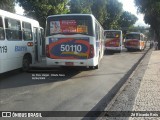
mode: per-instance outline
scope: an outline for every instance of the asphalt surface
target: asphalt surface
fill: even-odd
[[[121,53],[109,54],[105,54],[100,64],[100,69],[96,70],[91,70],[84,68],[56,68],[52,70],[44,71],[43,70],[39,71],[34,70],[28,73],[19,72],[19,70],[17,70],[0,75],[0,111],[81,111],[102,110],[105,108],[106,104],[105,104],[107,100],[111,99],[107,97],[112,97],[112,95],[108,96],[108,94],[113,94],[110,92],[113,88],[120,80],[124,79],[128,72],[141,58],[147,51],[148,47],[143,51],[126,52],[125,50]]]

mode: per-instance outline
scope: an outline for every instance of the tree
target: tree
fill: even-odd
[[[118,29],[119,27],[118,20],[119,20],[123,10],[122,5],[121,3],[116,0],[108,0],[106,7],[107,14],[106,19],[103,25],[105,29]]]
[[[108,0],[93,0],[93,3],[91,7],[92,13],[100,23],[102,25],[103,25],[106,19],[107,15],[106,7],[107,1]]]
[[[158,40],[158,48],[160,51],[160,1],[158,0],[135,0],[135,3],[138,8],[138,11],[144,14],[144,18],[145,22],[151,25],[151,27],[155,32],[156,38],[155,36],[156,40],[157,42]]]
[[[69,11],[67,7],[68,0],[17,0],[17,2],[18,2],[20,6],[22,6],[25,11],[25,13],[27,16],[31,16],[35,19],[36,19],[41,23],[39,24],[43,27],[45,27],[46,20],[47,16],[51,15],[62,14],[68,13]]]
[[[69,4],[70,8],[70,13],[92,13],[91,9],[92,1],[90,0],[70,0]]]
[[[106,0],[71,0],[69,6],[70,4],[70,13],[80,13],[89,14],[93,14],[100,23],[103,24],[105,20],[106,12]]]
[[[118,21],[120,27],[123,28],[128,28],[134,25],[138,19],[135,15],[131,14],[130,12],[124,11],[120,17],[120,19]]]
[[[5,10],[11,12],[13,12],[14,14],[15,10],[14,8],[15,4],[15,0],[0,0],[0,9]]]

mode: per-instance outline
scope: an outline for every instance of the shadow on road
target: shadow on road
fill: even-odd
[[[115,51],[105,50],[104,55],[114,55],[116,52]]]
[[[4,73],[5,74],[0,74],[0,89],[14,88],[19,87],[27,86],[32,85],[43,84],[50,83],[54,82],[65,81],[73,77],[82,72],[83,71],[81,70],[86,71],[90,69],[80,67],[76,68],[72,67],[63,67],[61,68],[43,69],[35,69],[35,68],[30,71],[26,73],[24,72],[19,71],[21,70],[16,70]]]

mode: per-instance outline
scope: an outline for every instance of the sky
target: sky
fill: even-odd
[[[20,7],[17,3],[15,6],[15,10],[17,14],[23,15],[24,11],[22,8],[23,7]]]
[[[126,11],[130,12],[135,15],[136,15],[138,19],[136,23],[135,22],[135,26],[139,26],[137,25],[142,26],[149,26],[146,24],[145,23],[143,19],[144,15],[143,17],[143,14],[137,13],[137,8],[134,3],[134,0],[117,0],[123,4],[123,9]],[[17,15],[18,14],[23,15],[24,10],[20,7],[18,6],[20,5],[16,5],[15,7]]]
[[[134,3],[134,0],[117,0],[123,4],[123,9],[126,11],[130,12],[135,15],[136,15],[138,19],[136,23],[135,22],[135,26],[139,26],[137,25],[142,26],[150,26],[146,24],[145,25],[144,19],[143,21],[144,15],[143,14],[137,13],[137,8]]]

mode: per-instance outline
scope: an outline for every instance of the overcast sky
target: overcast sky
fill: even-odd
[[[20,7],[17,3],[15,6],[15,10],[17,14],[23,15],[24,9],[23,11],[22,7]]]
[[[147,23],[146,25],[143,19],[144,15],[143,17],[143,14],[137,13],[137,8],[134,3],[134,0],[117,0],[123,4],[123,9],[126,11],[128,11],[137,16],[138,20],[135,25],[138,26],[136,25],[144,26],[148,26]]]

